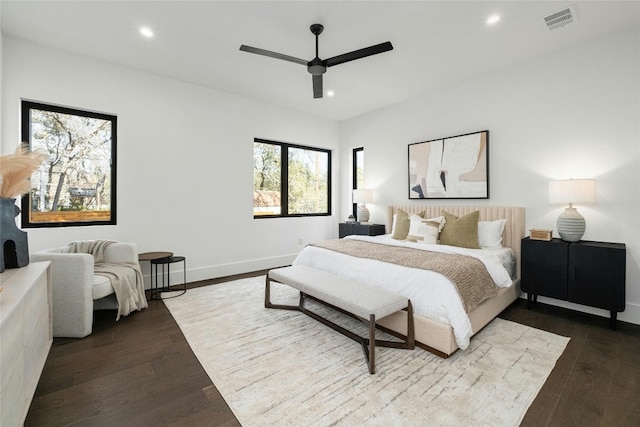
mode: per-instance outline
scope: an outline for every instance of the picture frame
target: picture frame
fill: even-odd
[[[489,199],[489,130],[409,144],[408,149],[408,194],[410,199]]]

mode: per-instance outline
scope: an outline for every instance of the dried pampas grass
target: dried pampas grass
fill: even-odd
[[[29,179],[34,171],[49,157],[48,153],[39,150],[33,151],[29,151],[25,143],[17,147],[16,151],[12,154],[0,156],[0,197],[5,198],[16,198],[28,192],[31,187]]]

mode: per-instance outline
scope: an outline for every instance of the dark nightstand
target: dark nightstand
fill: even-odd
[[[364,235],[373,236],[385,234],[385,225],[381,224],[363,224],[355,222],[353,223],[339,223],[339,237],[342,238],[349,235]]]
[[[568,242],[555,238],[550,241],[532,240],[527,237],[522,240],[521,290],[527,293],[527,307],[531,309],[531,304],[536,301],[538,295],[609,310],[611,329],[615,329],[617,313],[625,310],[626,250],[625,244],[588,241]]]

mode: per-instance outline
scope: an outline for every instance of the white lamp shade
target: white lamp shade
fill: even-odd
[[[589,179],[570,179],[568,180],[550,181],[548,186],[549,198],[549,204],[584,203],[591,203],[595,202],[595,180]]]
[[[364,203],[371,203],[373,200],[373,190],[367,189],[355,189],[357,190],[353,190],[353,203],[363,204]]]

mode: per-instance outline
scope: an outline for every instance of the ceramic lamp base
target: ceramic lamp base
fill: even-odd
[[[568,207],[564,211],[557,219],[557,230],[562,240],[572,242],[580,241],[585,232],[586,224],[584,217],[577,212],[576,208]]]
[[[364,204],[362,204],[358,206],[357,211],[357,221],[363,223],[369,222],[370,214],[368,210]]]

